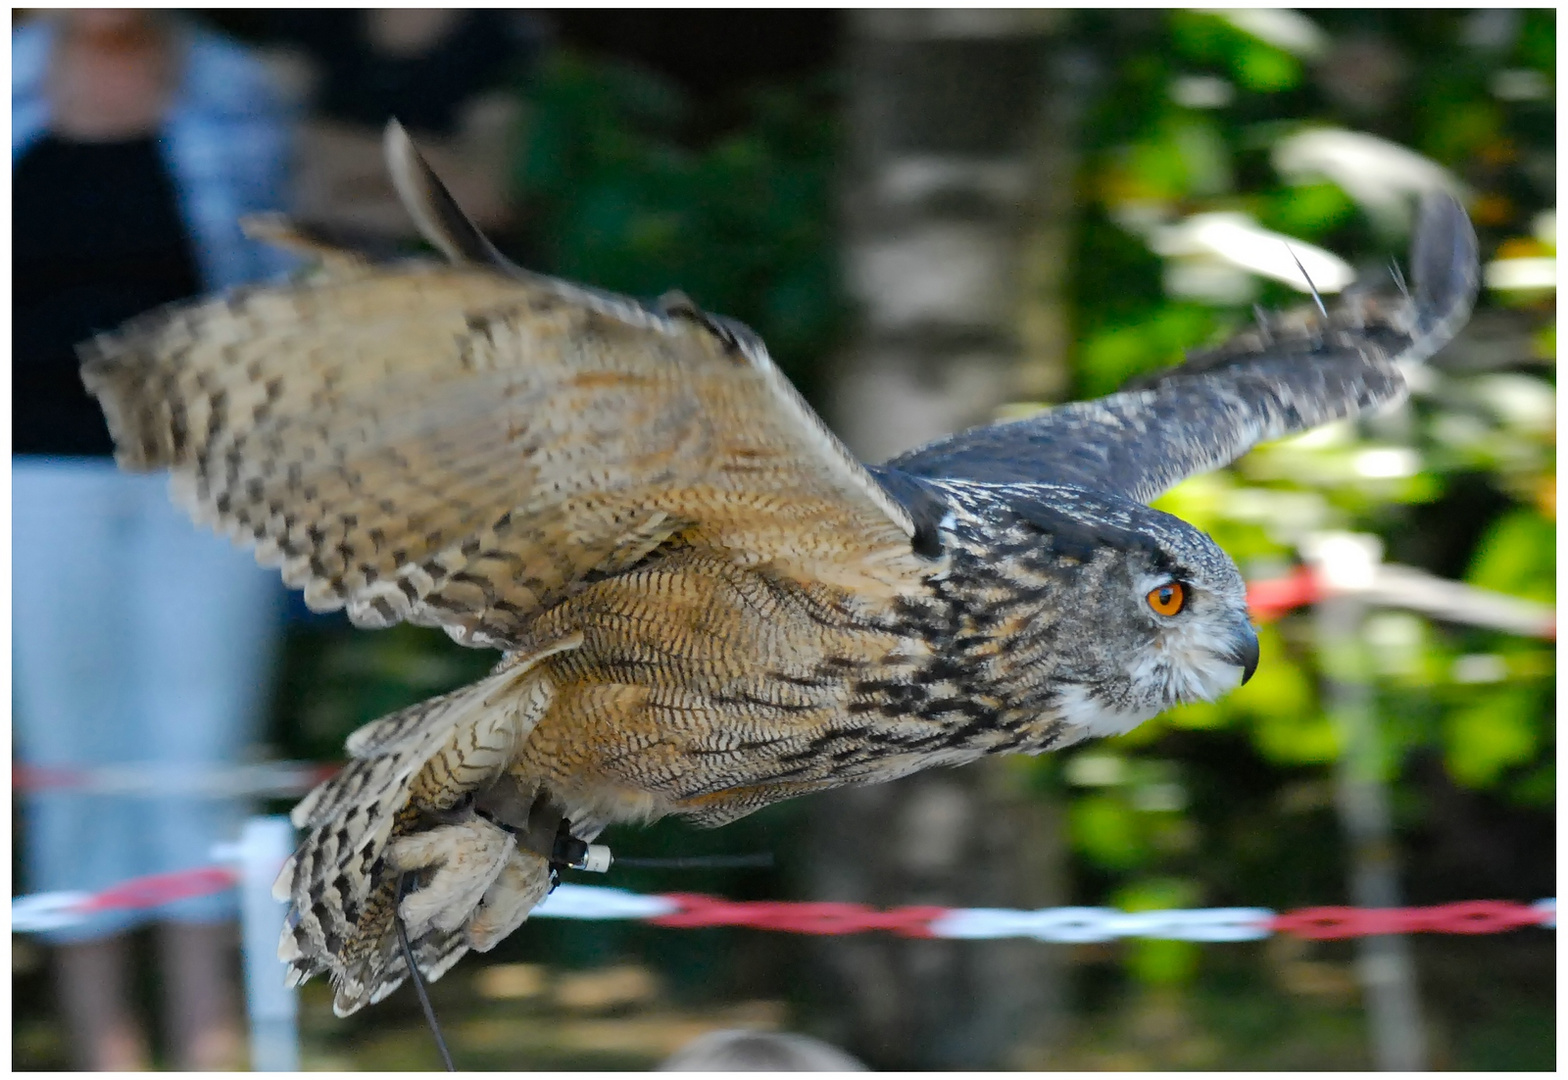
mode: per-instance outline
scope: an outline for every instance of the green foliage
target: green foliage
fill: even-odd
[[[1069,830],[1073,843],[1085,856],[1104,868],[1112,870],[1130,870],[1144,863],[1150,855],[1145,826],[1136,810],[1124,799],[1114,794],[1097,793],[1073,800],[1069,809]]]
[[[1549,604],[1555,601],[1555,568],[1556,536],[1554,524],[1533,509],[1515,508],[1492,522],[1476,546],[1475,555],[1465,576],[1470,584],[1502,593]]]
[[[1088,161],[1096,198],[1081,229],[1077,263],[1135,269],[1133,289],[1108,289],[1095,282],[1075,294],[1075,320],[1084,327],[1077,354],[1077,388],[1084,394],[1105,393],[1128,377],[1170,363],[1185,350],[1250,317],[1243,312],[1163,295],[1142,283],[1158,280],[1158,265],[1125,248],[1140,232],[1108,224],[1245,205],[1264,226],[1313,239],[1364,242],[1373,235],[1355,202],[1332,181],[1281,185],[1267,174],[1265,150],[1300,121],[1347,123],[1324,99],[1293,97],[1272,113],[1259,96],[1308,86],[1300,61],[1220,15],[1175,11],[1166,18],[1166,36],[1144,35],[1119,62],[1117,80],[1132,93],[1107,96],[1115,121],[1089,126],[1102,136]],[[1287,555],[1297,539],[1314,529],[1341,528],[1397,535],[1399,506],[1446,502],[1452,476],[1488,468],[1515,498],[1552,482],[1551,432],[1522,420],[1534,384],[1550,400],[1551,382],[1536,373],[1458,378],[1418,405],[1415,424],[1371,442],[1349,429],[1263,448],[1241,464],[1231,478],[1194,478],[1160,505],[1206,528],[1245,566]],[[1415,109],[1396,119],[1411,143],[1461,171],[1485,169],[1528,108],[1493,98],[1488,89],[1500,59],[1461,47],[1452,21],[1424,39],[1445,35],[1451,61],[1424,66],[1406,88]],[[1168,729],[1226,727],[1243,718],[1260,756],[1280,764],[1324,763],[1338,754],[1338,739],[1317,702],[1313,650],[1288,650],[1265,639],[1265,661],[1253,683],[1216,706],[1187,706],[1167,718]],[[1537,505],[1518,504],[1486,526],[1473,548],[1466,580],[1475,585],[1548,603],[1553,600],[1555,524]],[[1504,764],[1518,764],[1541,752],[1544,744],[1504,725],[1485,726],[1457,715],[1427,729],[1450,761],[1472,762],[1454,775],[1472,784],[1496,781]],[[1233,105],[1185,109],[1160,92],[1186,73],[1235,79]],[[1506,684],[1463,706],[1463,717],[1522,707]],[[1406,686],[1441,652],[1441,634],[1402,662]],[[1547,24],[1531,17],[1517,47],[1539,58]],[[1537,332],[1538,350],[1555,344],[1550,324]],[[1101,851],[1110,814],[1095,810]],[[1526,400],[1511,418],[1496,402]],[[1540,188],[1533,196],[1541,206],[1552,194]],[[1483,748],[1477,732],[1493,732]],[[1521,206],[1512,220],[1529,220]]]
[[[1463,44],[1460,15],[1311,11],[1329,39],[1328,56],[1345,40],[1376,41],[1407,65],[1380,103],[1355,102],[1330,83],[1362,73],[1302,59],[1252,37],[1220,15],[1185,11],[1143,21],[1091,22],[1102,54],[1116,61],[1089,125],[1071,295],[1077,394],[1100,395],[1252,320],[1248,307],[1167,294],[1169,261],[1156,253],[1159,229],[1206,210],[1248,213],[1264,227],[1328,247],[1359,268],[1385,265],[1398,248],[1351,193],[1331,179],[1275,175],[1270,151],[1306,125],[1366,130],[1427,155],[1471,186],[1483,257],[1552,255],[1534,216],[1553,205],[1554,113],[1549,103],[1495,96],[1499,70],[1522,65],[1550,73],[1555,46],[1552,16],[1527,12],[1512,49],[1489,53]],[[1294,614],[1259,628],[1263,659],[1252,682],[1217,703],[1183,706],[1117,740],[1064,753],[1068,833],[1079,861],[1081,900],[1138,909],[1197,904],[1224,895],[1239,903],[1315,903],[1343,895],[1343,846],[1332,812],[1332,772],[1344,745],[1321,692],[1328,674],[1368,680],[1400,822],[1414,828],[1432,791],[1416,780],[1422,762],[1439,762],[1447,783],[1515,808],[1550,808],[1554,801],[1553,645],[1389,612],[1369,618],[1359,639],[1334,642],[1334,657],[1321,650],[1309,613]],[[1210,532],[1252,578],[1283,576],[1301,539],[1324,529],[1378,534],[1390,561],[1413,563],[1481,588],[1548,604],[1555,600],[1554,323],[1548,293],[1486,293],[1480,305],[1529,314],[1510,326],[1524,347],[1502,370],[1436,365],[1410,409],[1374,423],[1340,426],[1261,448],[1232,469],[1187,481],[1156,504]],[[1130,942],[1118,953],[1131,979],[1145,987],[1206,994],[1208,954],[1185,942]],[[1138,799],[1140,771],[1155,767],[1190,799],[1180,811]],[[1223,87],[1208,107],[1182,106],[1172,88],[1196,76]],[[1256,291],[1269,306],[1302,302],[1278,284],[1259,282]],[[1444,881],[1431,900],[1458,899],[1466,884]]]
[[[1327,182],[1296,184],[1268,194],[1258,201],[1258,218],[1262,225],[1288,235],[1316,238],[1346,224],[1355,215],[1355,204],[1337,185]]]
[[[1450,710],[1444,722],[1444,760],[1450,774],[1467,787],[1482,788],[1492,786],[1509,768],[1530,762],[1536,758],[1541,746],[1538,718],[1543,703],[1537,689],[1526,686],[1507,686],[1470,703]]]
[[[1293,55],[1242,30],[1220,15],[1193,11],[1173,11],[1170,17],[1170,29],[1174,46],[1191,59],[1227,68],[1243,87],[1261,93],[1272,93],[1290,89],[1298,85],[1303,77],[1302,65]]]
[[[286,721],[278,738],[289,755],[328,761],[342,759],[344,739],[356,728],[377,718],[480,678],[495,662],[493,651],[460,648],[441,631],[402,624],[373,634],[352,628],[342,616],[314,618],[308,625],[295,628],[287,643],[275,712]]]
[[[545,262],[554,273],[647,299],[678,288],[704,308],[739,318],[761,333],[780,364],[798,380],[816,371],[813,361],[832,345],[841,327],[832,196],[837,129],[816,88],[758,90],[747,96],[747,124],[707,145],[690,147],[682,137],[694,108],[676,88],[649,73],[564,53],[551,58],[533,86],[533,117],[517,177],[520,201],[530,208]]]
[[[1179,362],[1185,351],[1204,342],[1213,333],[1214,317],[1211,311],[1196,305],[1168,305],[1150,313],[1144,321],[1113,324],[1093,335],[1082,346],[1082,364],[1079,375],[1079,388],[1084,397],[1092,397],[1110,393],[1134,376]]]
[[[1330,719],[1322,713],[1313,697],[1306,673],[1297,665],[1286,660],[1273,665],[1277,669],[1268,679],[1276,693],[1262,699],[1264,706],[1251,711],[1251,734],[1259,753],[1264,759],[1278,764],[1299,765],[1326,763],[1336,759],[1341,749],[1339,733]]]

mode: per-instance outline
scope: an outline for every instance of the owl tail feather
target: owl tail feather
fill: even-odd
[[[293,810],[292,821],[309,832],[274,884],[274,895],[293,906],[278,948],[295,986],[318,974],[328,974],[337,990],[334,1010],[343,1016],[390,993],[408,975],[393,919],[402,915],[419,968],[429,980],[437,979],[470,948],[485,951],[522,922],[550,887],[547,861],[518,848],[512,834],[475,814],[472,796],[490,787],[509,765],[553,699],[554,685],[542,660],[581,642],[576,634],[550,647],[511,657],[487,679],[373,722],[349,738],[350,763],[314,790]],[[412,887],[399,896],[399,881],[406,876]]]

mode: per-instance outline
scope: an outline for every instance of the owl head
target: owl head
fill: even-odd
[[[1245,584],[1234,562],[1204,532],[1173,516],[1124,498],[1031,484],[1029,492],[1011,491],[1006,504],[1017,517],[1005,550],[992,549],[992,569],[1002,569],[1018,589],[1034,593],[1040,605],[1029,627],[1020,629],[1009,667],[1030,671],[1035,696],[1048,698],[1048,710],[1081,737],[1119,734],[1177,704],[1218,699],[1250,678],[1259,662],[1258,639],[1248,616]]]

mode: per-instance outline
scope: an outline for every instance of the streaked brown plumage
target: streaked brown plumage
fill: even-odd
[[[718,825],[776,800],[845,783],[875,782],[1004,750],[1035,752],[1132,725],[1177,701],[1218,696],[1250,672],[1257,655],[1235,566],[1197,530],[1142,505],[1186,474],[1223,464],[1256,442],[1395,399],[1404,391],[1394,360],[1431,352],[1458,329],[1474,291],[1474,242],[1457,206],[1429,204],[1415,255],[1416,297],[1362,298],[1325,319],[1285,322],[1169,373],[1149,388],[956,437],[872,470],[855,462],[781,377],[752,333],[674,297],[651,307],[511,268],[466,221],[397,128],[389,129],[389,164],[413,216],[454,264],[374,266],[265,222],[270,235],[322,257],[312,277],[155,314],[91,345],[84,370],[129,469],[171,468],[174,495],[197,518],[256,548],[318,610],[344,608],[361,627],[413,621],[506,654],[486,680],[367,725],[349,740],[350,764],[295,808],[307,836],[277,885],[295,913],[280,950],[297,979],[330,972],[341,1014],[386,995],[406,976],[392,921],[400,909],[422,970],[436,978],[469,948],[488,949],[518,925],[548,888],[556,824],[587,840],[609,823],[677,813]],[[1143,596],[1162,582],[1183,582],[1185,608],[1152,615]]]

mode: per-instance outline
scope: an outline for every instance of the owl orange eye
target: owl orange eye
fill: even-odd
[[[1175,582],[1170,582],[1157,587],[1149,592],[1146,597],[1147,602],[1154,611],[1164,616],[1174,616],[1184,608],[1186,600],[1185,590],[1182,584]]]

